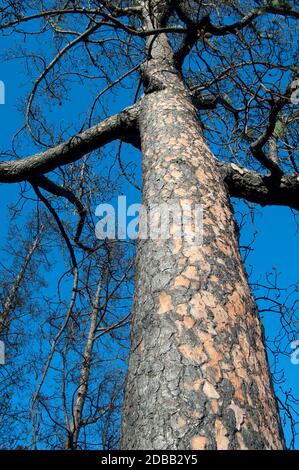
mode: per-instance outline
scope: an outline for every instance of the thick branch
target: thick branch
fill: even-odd
[[[52,148],[44,152],[16,161],[0,162],[0,182],[5,183],[11,183],[29,180],[33,177],[50,172],[61,166],[77,161],[85,155],[115,140],[120,139],[125,142],[130,143],[139,148],[139,138],[137,128],[137,119],[139,104],[125,109],[120,113],[104,120],[99,124],[73,137],[67,141]]]
[[[285,175],[279,180],[269,175],[264,175],[244,168],[234,164],[230,164],[219,162],[219,166],[224,177],[224,180],[227,185],[231,197],[242,198],[248,201],[259,204],[262,206],[273,205],[285,206],[299,211],[299,173],[294,173],[289,175]]]

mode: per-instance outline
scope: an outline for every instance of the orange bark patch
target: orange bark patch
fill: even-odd
[[[217,300],[213,294],[212,294],[208,291],[202,291],[201,296],[202,294],[202,300],[204,304],[211,308],[216,307],[217,305]]]
[[[185,197],[186,195],[186,190],[182,188],[178,188],[174,190],[175,194],[181,197]]]
[[[244,360],[244,356],[239,345],[235,345],[232,349],[232,355],[233,361],[235,368],[237,371],[238,376],[242,378],[246,381],[248,381],[248,372],[244,366],[243,365]]]
[[[247,358],[249,358],[250,352],[250,346],[246,335],[241,333],[238,335],[239,343],[243,351]]]
[[[179,144],[183,146],[186,146],[188,148],[190,144],[190,143],[189,139],[184,137],[180,137],[177,142]]]
[[[226,429],[220,420],[216,420],[215,424],[215,428],[216,434],[215,436],[217,445],[217,450],[227,450],[229,445],[229,440],[227,436],[227,431]]]
[[[176,420],[176,425],[178,429],[181,429],[185,427],[186,425],[187,424],[185,419],[181,417],[178,417],[177,422]]]
[[[207,359],[206,355],[205,354],[199,346],[198,348],[198,346],[194,348],[187,344],[179,345],[179,349],[181,353],[185,358],[194,362],[198,364],[200,364],[204,363]]]
[[[211,268],[209,263],[206,260],[201,251],[199,247],[191,243],[190,244],[190,245],[185,247],[183,253],[189,260],[189,264],[198,263],[200,266],[200,270],[203,271],[210,271]]]
[[[215,306],[217,307],[213,307],[212,311],[217,324],[217,329],[222,329],[227,325],[228,321],[228,315],[226,311],[220,306]]]
[[[159,298],[160,305],[159,308],[159,314],[163,314],[173,309],[173,306],[171,296],[169,295],[165,292],[161,292]]]
[[[219,404],[217,400],[216,399],[212,399],[210,403],[211,404],[211,408],[214,414],[217,414],[219,410]]]
[[[200,260],[202,256],[199,250],[199,248],[192,245],[187,247],[186,247],[183,252],[186,257],[189,258],[192,256],[193,258],[194,256],[196,260]]]
[[[227,375],[233,386],[235,391],[234,395],[239,401],[244,402],[244,398],[242,388],[242,382],[241,380],[235,373],[231,372],[227,372]]]
[[[262,381],[260,377],[256,376],[255,379],[256,385],[257,385],[260,398],[260,400],[267,403],[268,396],[271,396],[269,392],[269,390],[267,390],[267,384],[264,383],[264,381]]]
[[[184,384],[184,388],[189,391],[199,391],[202,384],[202,379],[199,379],[193,382],[185,383]]]
[[[208,179],[206,172],[201,168],[196,170],[196,176],[201,183],[206,182],[210,181],[209,180],[209,177]]]
[[[176,254],[181,250],[182,246],[182,240],[179,238],[175,239],[174,238],[173,245],[173,254]]]
[[[164,160],[169,162],[170,161],[176,160],[177,158],[178,157],[174,155],[170,155],[166,157],[165,158]]]
[[[198,274],[197,270],[195,266],[188,266],[184,272],[183,273],[184,276],[191,280],[197,280],[198,278]]]
[[[195,322],[195,321],[192,317],[188,316],[184,316],[183,321],[184,325],[186,329],[190,329],[194,326]]]
[[[221,398],[220,397],[214,386],[210,383],[206,381],[203,387],[203,391],[207,397],[217,399]]]
[[[198,418],[199,419],[203,417],[203,413],[199,411],[195,410],[191,412],[191,416],[194,418]]]
[[[174,283],[174,287],[183,287],[188,288],[190,284],[190,281],[186,278],[184,276],[180,275],[181,276],[177,276]]]
[[[183,173],[181,171],[174,169],[173,169],[171,173],[171,175],[174,179],[178,179],[183,177]]]
[[[241,316],[245,314],[246,312],[245,306],[241,296],[237,291],[234,291],[230,298],[229,302],[227,304],[227,308],[228,312],[232,317],[237,316]]]
[[[205,306],[202,300],[200,293],[196,293],[192,298],[192,300],[190,302],[191,311],[191,315],[195,318],[206,318],[207,316],[207,311]]]
[[[241,434],[239,433],[241,432],[237,432],[236,435],[240,451],[241,450],[248,450],[247,446],[245,444]]]
[[[218,238],[217,243],[217,245],[220,251],[224,253],[226,256],[230,256],[233,254],[233,250],[231,245],[228,239],[224,241]]]
[[[164,122],[167,124],[171,124],[173,123],[173,119],[172,115],[169,114],[165,119]]]
[[[210,359],[209,364],[212,368],[216,367],[218,368],[219,361],[220,362],[223,358],[223,357],[215,348],[213,343],[213,339],[210,334],[197,330],[197,335],[200,339],[201,340],[208,355]]]
[[[187,305],[185,304],[179,304],[177,307],[177,312],[178,314],[183,316],[187,316],[188,313],[187,309]]]
[[[209,338],[205,343],[204,345],[205,349],[208,354],[210,358],[210,363],[212,367],[215,366],[217,366],[219,362],[222,358],[222,356],[214,347],[212,338]]]
[[[235,415],[236,423],[236,429],[239,431],[241,428],[241,426],[244,422],[245,417],[246,413],[245,410],[244,410],[239,407],[233,402],[232,402],[230,406],[228,407],[232,409]]]
[[[191,440],[191,449],[194,450],[204,450],[208,439],[204,436],[193,436]]]

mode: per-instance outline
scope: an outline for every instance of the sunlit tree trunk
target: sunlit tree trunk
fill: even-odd
[[[146,97],[143,101],[140,118],[140,126],[143,160],[143,204],[147,207],[175,201],[179,204],[201,204],[203,208],[203,244],[190,243],[187,238],[160,240],[147,239],[139,242],[136,265],[136,281],[131,338],[132,344],[126,386],[122,428],[122,449],[281,449],[285,447],[270,377],[261,322],[249,287],[238,244],[238,233],[227,191],[219,173],[214,156],[204,141],[196,111],[173,63],[171,50],[164,35],[160,35],[152,46],[152,57],[143,70]]]

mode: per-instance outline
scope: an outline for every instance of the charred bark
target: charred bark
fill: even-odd
[[[189,245],[187,240],[145,240],[139,243],[137,259],[137,271],[132,329],[132,349],[127,380],[122,435],[123,449],[280,449],[284,447],[279,418],[268,367],[262,328],[240,256],[235,222],[228,195],[213,156],[202,138],[192,104],[183,93],[175,94],[173,90],[165,90],[150,95],[145,99],[140,120],[143,156],[143,205],[162,204],[174,199],[181,205],[186,201],[203,205],[204,227],[204,240],[201,246]]]
[[[122,449],[284,449],[284,442],[267,360],[263,331],[239,251],[237,230],[227,188],[216,160],[203,139],[197,114],[187,90],[173,64],[171,52],[165,36],[160,35],[151,49],[151,57],[144,70],[148,94],[142,102],[139,121],[143,159],[143,204],[147,207],[172,203],[203,205],[203,244],[191,243],[187,236],[177,239],[147,239],[139,241],[136,264],[136,278],[131,339],[132,344],[126,385],[122,427]]]

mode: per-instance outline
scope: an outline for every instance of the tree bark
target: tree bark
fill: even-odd
[[[96,336],[96,332],[98,324],[98,317],[100,306],[100,300],[103,277],[103,273],[101,273],[99,280],[91,314],[90,315],[90,321],[85,348],[82,360],[79,383],[72,408],[72,419],[70,427],[68,431],[68,439],[65,445],[65,449],[70,450],[77,449],[79,437],[82,426],[82,421],[83,413],[89,386],[90,375],[92,363],[92,357]]]
[[[178,73],[174,69],[170,59],[171,55],[164,37],[160,34],[144,74],[147,94],[142,103],[139,122],[143,159],[143,204],[147,207],[177,201],[181,206],[186,203],[201,204],[203,208],[203,244],[193,244],[188,238],[160,240],[147,239],[139,241],[136,262],[136,276],[131,339],[131,353],[127,376],[123,414],[121,445],[123,449],[176,449],[180,450],[223,449],[284,449],[284,441],[266,355],[263,330],[248,282],[238,246],[238,232],[226,187],[216,160],[203,139],[196,111]]]

